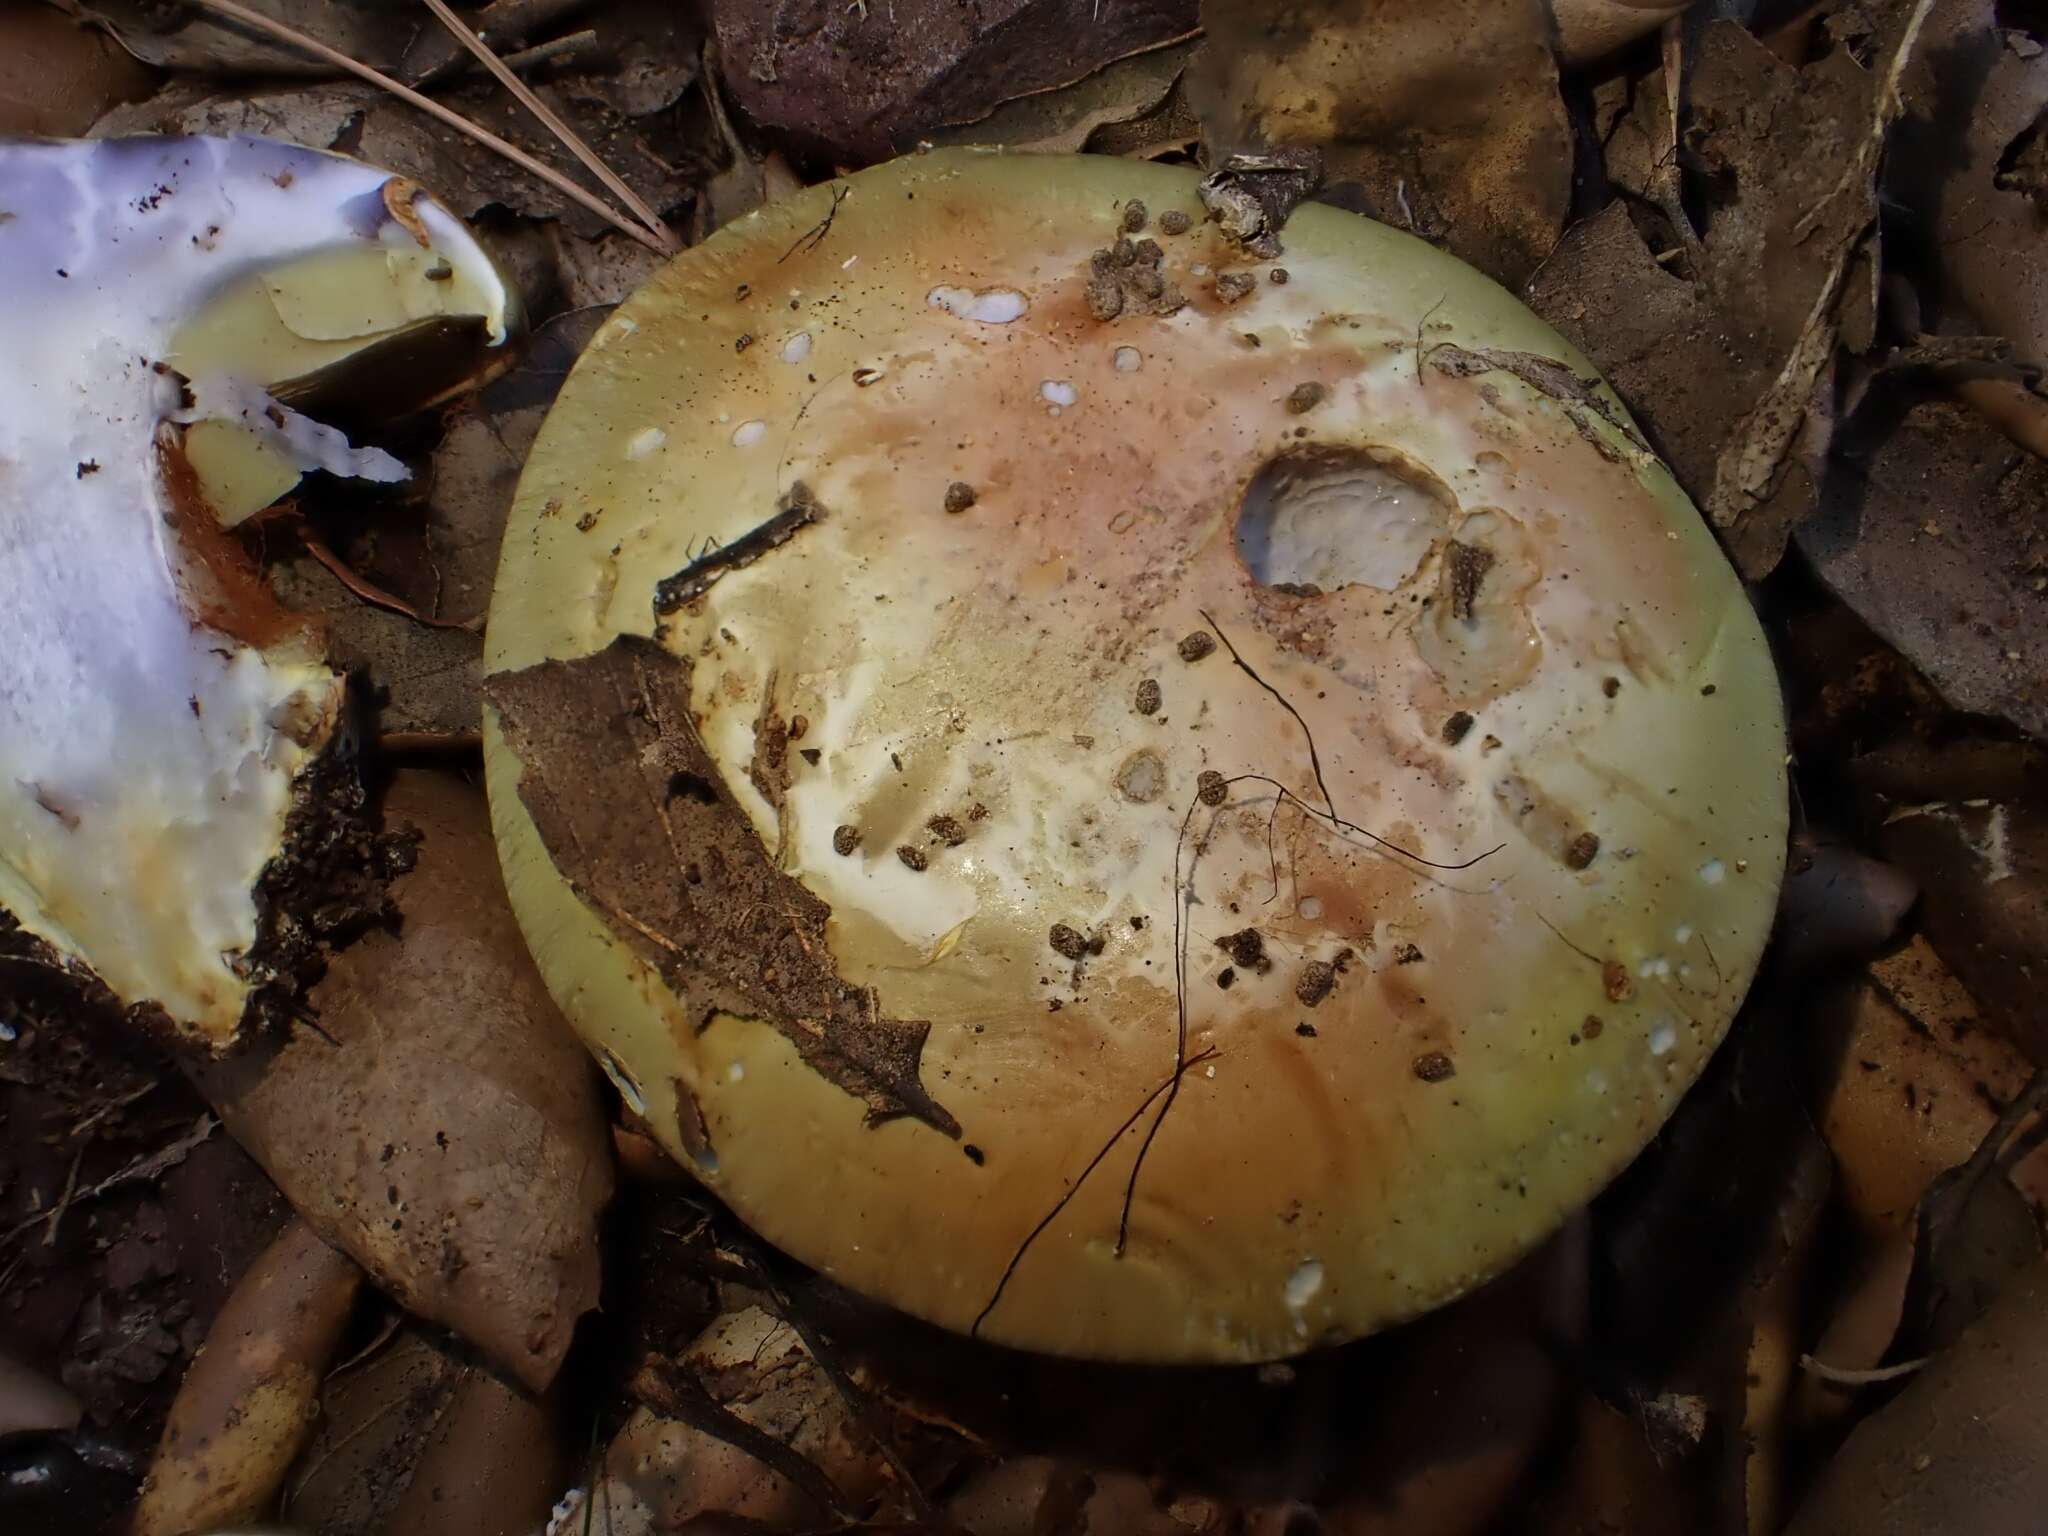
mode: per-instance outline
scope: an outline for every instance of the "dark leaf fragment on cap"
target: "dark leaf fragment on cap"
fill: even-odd
[[[866,1104],[870,1124],[906,1114],[954,1137],[959,1123],[925,1091],[918,1074],[929,1022],[884,1018],[873,991],[844,981],[830,963],[829,906],[775,866],[697,735],[690,716],[690,663],[642,636],[622,636],[600,653],[573,661],[552,661],[487,679],[485,691],[522,766],[519,793],[560,873],[620,939],[651,963],[699,1024],[722,1012],[765,1022],[789,1039],[809,1068]]]

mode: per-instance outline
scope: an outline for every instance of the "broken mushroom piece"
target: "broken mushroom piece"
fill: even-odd
[[[485,761],[511,902],[552,992],[655,1135],[765,1236],[836,1279],[945,1326],[1040,1351],[1131,1360],[1254,1360],[1283,1356],[1414,1316],[1499,1273],[1599,1190],[1655,1133],[1721,1038],[1760,958],[1782,870],[1786,824],[1782,704],[1757,620],[1706,527],[1582,357],[1493,283],[1413,238],[1321,205],[1299,208],[1285,228],[1289,277],[1224,306],[1192,270],[1240,261],[1214,224],[1173,238],[1160,277],[1185,300],[1096,319],[1087,292],[1131,199],[1200,221],[1196,174],[1107,159],[931,152],[814,189],[727,228],[656,275],[600,329],[536,441],[511,518],[489,626]],[[1189,667],[1177,648],[1199,630],[1222,654]],[[971,516],[941,510],[952,482],[977,488]],[[1285,403],[1304,380],[1328,392],[1307,416]],[[1156,713],[1131,707],[1145,679],[1165,681]]]
[[[338,733],[344,689],[312,634],[273,604],[221,527],[289,490],[306,468],[382,481],[404,477],[404,466],[289,408],[290,380],[312,394],[350,359],[387,343],[417,344],[423,327],[468,326],[487,350],[505,341],[512,302],[490,261],[458,221],[405,180],[337,156],[256,139],[165,138],[0,144],[0,342],[9,361],[0,457],[0,950],[8,964],[85,988],[166,1030],[215,1046],[228,1042],[257,1001],[278,1002],[318,938],[319,870],[340,810],[313,787]]]

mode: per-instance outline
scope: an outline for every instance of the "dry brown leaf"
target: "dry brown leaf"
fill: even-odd
[[[649,639],[624,635],[598,654],[572,662],[553,661],[486,679],[486,694],[522,767],[518,791],[557,867],[608,926],[658,970],[695,1022],[721,1011],[766,1021],[789,1038],[806,1065],[867,1105],[870,1123],[908,1114],[954,1137],[959,1124],[920,1082],[919,1068],[928,1022],[882,1017],[872,992],[842,980],[829,958],[827,904],[777,868],[696,735],[690,704],[690,664]],[[618,763],[636,764],[637,774],[622,782]],[[745,540],[722,551],[738,556]]]
[[[1814,516],[1798,530],[1798,544],[1822,579],[1874,629],[1915,664],[1956,708],[2003,717],[2035,735],[2048,736],[2048,519],[2048,462],[2025,452],[1966,407],[1934,399],[1915,405],[1873,446],[1836,463]]]
[[[1444,246],[1506,284],[1519,285],[1552,248],[1562,227],[1571,192],[1572,144],[1549,43],[1549,18],[1538,0],[1209,0],[1201,11],[1207,41],[1190,75],[1189,92],[1214,163],[1233,153],[1273,148],[1321,149],[1328,196]]]
[[[310,1435],[319,1384],[339,1345],[361,1284],[362,1272],[302,1222],[293,1222],[253,1264],[230,1295],[179,1390],[134,1514],[133,1536],[193,1536],[269,1514],[293,1460]]]
[[[2041,1006],[2042,987],[2048,980],[2048,754],[2038,747],[2004,741],[1929,746],[1908,742],[1857,759],[1853,776],[1878,848],[1914,876],[1925,892],[1922,921],[1930,941],[1989,1016],[2037,1064],[2048,1064],[2048,1023]]]
[[[156,89],[156,76],[133,59],[101,31],[83,26],[44,4],[18,4],[0,11],[0,134],[29,134],[63,137],[82,136],[95,120],[118,103],[144,98]]]
[[[1654,143],[1670,126],[1653,86],[1640,87],[1631,126],[1615,134],[1629,151],[1619,177],[1662,206],[1661,236],[1671,244],[1653,252],[1619,203],[1573,229],[1529,285],[1530,302],[1598,362],[1727,541],[1744,574],[1757,578],[1776,566],[1792,529],[1811,511],[1819,490],[1819,468],[1832,431],[1838,342],[1871,336],[1877,165],[1895,112],[1894,76],[1913,57],[1911,28],[1898,32],[1868,71],[1841,47],[1802,70],[1789,67],[1733,22],[1712,22],[1703,31],[1685,83],[1690,157],[1713,190],[1707,226],[1697,237],[1677,199],[1671,147]]]
[[[499,155],[365,84],[321,84],[288,89],[262,88],[240,95],[216,95],[201,81],[180,79],[154,98],[112,111],[93,127],[96,138],[138,133],[257,134],[350,154],[436,190],[436,197],[465,219],[492,205],[531,218],[559,218],[579,234],[596,235],[608,225]],[[684,203],[716,163],[717,145],[698,136],[679,110],[640,120],[599,104],[573,80],[536,83],[538,92],[645,201],[664,213]],[[575,160],[496,87],[477,83],[446,93],[440,98],[474,122],[528,149],[537,159],[574,178],[583,174]]]
[[[2021,32],[2002,30],[1996,0],[1939,0],[1925,45],[1904,82],[1908,108],[1886,176],[1888,190],[1908,212],[1936,279],[1933,317],[1939,330],[1988,333],[2008,337],[2031,368],[2048,368],[2048,267],[2040,259],[2048,214],[2026,169],[2042,154],[2039,125],[2048,105],[2048,55]]]
[[[152,0],[56,0],[75,14],[104,24],[136,58],[162,68],[191,73],[253,76],[262,74],[331,77],[336,71],[316,58],[193,6],[165,5]],[[347,0],[244,0],[251,8],[388,73],[400,67],[408,42],[419,31],[412,18],[396,8],[351,3]]]
[[[1156,111],[1167,99],[1199,45],[1189,42],[1147,51],[1110,64],[1079,81],[1057,89],[1017,97],[971,123],[936,128],[927,135],[936,145],[987,144],[1047,153],[1079,153],[1098,130],[1133,123]]]
[[[1569,66],[1590,63],[1657,29],[1686,10],[1693,0],[1548,0],[1557,26],[1559,55]]]
[[[12,1436],[69,1431],[78,1425],[82,1410],[79,1400],[62,1385],[0,1353],[0,1441]]]
[[[717,1318],[690,1346],[674,1369],[649,1362],[633,1389],[653,1406],[634,1413],[601,1456],[596,1477],[566,1504],[565,1530],[594,1512],[594,1525],[617,1536],[652,1536],[720,1516],[758,1531],[802,1531],[834,1525],[830,1517],[863,1510],[884,1490],[885,1465],[794,1328],[760,1307],[746,1304]]]
[[[2048,1419],[2048,1267],[2037,1262],[1953,1348],[1934,1360],[1893,1400],[1860,1426],[1827,1466],[1788,1529],[1788,1536],[1924,1536],[1931,1532],[1968,1532],[1975,1536],[2029,1536],[2040,1529],[2041,1512],[2048,1509],[2048,1454],[2044,1454],[2042,1426]]]
[[[454,1329],[523,1382],[541,1389],[556,1375],[577,1320],[598,1298],[597,1218],[612,1192],[610,1153],[589,1063],[535,973],[506,902],[480,793],[449,776],[416,771],[399,776],[386,803],[387,820],[422,830],[417,868],[392,884],[404,929],[372,934],[338,954],[310,1000],[319,1027],[297,1027],[286,1040],[194,1070],[224,1120],[309,1221],[352,1256],[413,1313]]]
[[[394,1312],[366,1347],[336,1365],[321,1386],[315,1436],[292,1470],[281,1512],[291,1528],[332,1536],[383,1536],[394,1531],[390,1516],[409,1485],[424,1448],[452,1403],[458,1388],[473,1369],[435,1343],[417,1325],[401,1327]]]
[[[1006,100],[1072,84],[1113,61],[1189,37],[1196,27],[1197,0],[984,0],[971,7],[945,0],[713,0],[714,29],[732,96],[752,120],[840,163],[872,161],[909,150],[920,137],[939,125],[978,119]]]
[[[1982,1021],[1975,1003],[1923,938],[1917,937],[1897,952],[1873,962],[1865,975],[1844,983],[1822,1010],[1811,1040],[1816,1120],[1836,1160],[1839,1200],[1853,1220],[1873,1241],[1912,1227],[1923,1194],[1940,1174],[1967,1161],[1990,1130],[2000,1109],[2024,1088],[2030,1069],[2023,1055]]]
[[[529,1398],[482,1369],[467,1366],[423,1442],[408,1483],[388,1522],[388,1531],[406,1536],[530,1536],[547,1528],[548,1517],[567,1482],[568,1464],[552,1405]]]

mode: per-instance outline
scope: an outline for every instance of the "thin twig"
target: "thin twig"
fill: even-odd
[[[641,221],[670,254],[680,249],[680,243],[655,211],[589,147],[582,137],[523,81],[441,0],[422,0],[425,5],[482,65]]]
[[[1809,1354],[1802,1354],[1799,1363],[1802,1369],[1819,1380],[1835,1385],[1860,1386],[1886,1383],[1915,1373],[1929,1363],[1929,1357],[1921,1357],[1889,1366],[1866,1369],[1850,1369],[1831,1366]]]
[[[85,1149],[82,1145],[75,1153],[61,1195],[47,1217],[48,1226],[43,1239],[43,1246],[47,1248],[54,1246],[62,1218],[71,1206],[76,1192],[77,1180]]]
[[[535,157],[442,104],[313,37],[231,0],[192,0],[199,7],[230,18],[271,37],[295,46],[384,90],[496,152],[617,229],[664,256],[671,252],[654,234]]]
[[[517,70],[534,68],[551,62],[595,44],[598,36],[596,30],[587,28],[503,56],[503,61],[507,68]]]
[[[220,1123],[209,1114],[202,1115],[192,1131],[157,1152],[138,1157],[113,1174],[71,1197],[69,1202],[74,1205],[91,1201],[106,1193],[130,1183],[154,1177],[181,1162],[187,1154],[209,1137]],[[0,1236],[0,1243],[12,1241],[37,1224],[49,1219],[51,1213],[38,1213],[19,1222]]]
[[[482,615],[459,621],[437,618],[423,614],[399,597],[354,571],[321,538],[302,531],[301,541],[308,554],[332,574],[347,590],[367,604],[398,614],[426,627],[480,633],[482,626]]]
[[[133,1104],[154,1090],[157,1084],[153,1080],[116,1099],[108,1102],[71,1128],[68,1134],[73,1137],[81,1136],[106,1117]]]

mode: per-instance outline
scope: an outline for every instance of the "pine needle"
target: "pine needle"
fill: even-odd
[[[449,108],[335,48],[233,0],[192,0],[193,4],[300,49],[374,85],[489,148],[625,234],[663,255],[671,254],[672,247],[663,243],[652,231],[627,218],[599,198],[536,158]]]
[[[568,151],[596,176],[672,253],[680,248],[680,243],[657,214],[589,145],[490,49],[478,35],[441,0],[423,0],[429,10],[527,110],[552,132]]]

